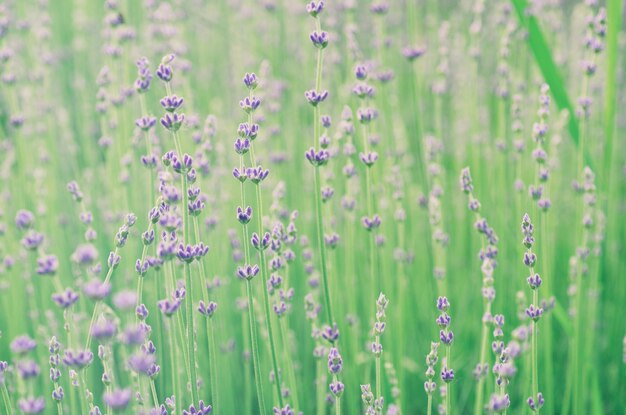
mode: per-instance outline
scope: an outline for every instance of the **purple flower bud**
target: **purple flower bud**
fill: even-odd
[[[23,398],[18,401],[18,406],[22,412],[22,413],[27,414],[39,414],[43,412],[45,408],[45,398],[41,397],[36,398],[30,397],[28,398]]]
[[[80,369],[84,368],[88,366],[92,363],[94,357],[92,352],[87,350],[83,351],[82,350],[77,352],[70,350],[66,350],[63,359],[63,363],[67,366],[71,368]]]
[[[215,312],[217,308],[217,303],[211,301],[207,304],[204,303],[204,301],[200,300],[198,308],[198,311],[203,315],[208,317],[212,317]]]
[[[59,307],[64,309],[69,307],[75,303],[76,303],[80,296],[69,288],[67,290],[61,293],[57,293],[52,295],[52,299]]]
[[[536,307],[532,304],[525,310],[525,314],[531,319],[536,322],[540,319],[543,314],[543,309],[540,307]]]
[[[536,289],[541,285],[542,281],[542,280],[539,275],[540,274],[536,274],[529,276],[527,279],[527,281],[531,289],[535,290]]]
[[[244,99],[240,100],[240,106],[244,112],[248,113],[248,114],[253,112],[260,106],[261,102],[262,101],[258,98],[253,96],[251,97],[245,97]]]
[[[451,383],[454,379],[454,370],[452,369],[448,369],[448,368],[444,366],[441,371],[441,380],[446,383]]]
[[[260,270],[258,266],[256,265],[249,265],[247,264],[242,267],[238,267],[237,272],[237,276],[242,279],[250,280],[256,276],[259,272]]]
[[[324,2],[320,0],[318,1],[314,1],[314,0],[307,4],[306,9],[307,13],[311,16],[315,18],[316,17],[323,11],[324,6]]]
[[[149,131],[156,123],[156,118],[150,116],[147,116],[139,118],[135,121],[135,125],[139,128],[144,131]]]
[[[323,49],[327,47],[329,41],[329,37],[327,32],[323,31],[319,32],[318,31],[314,31],[309,35],[310,39],[315,47],[321,49]]]
[[[243,81],[246,87],[250,90],[255,90],[258,85],[258,81],[257,77],[255,73],[246,73],[243,78]]]
[[[327,341],[331,343],[331,344],[334,343],[338,340],[339,336],[339,330],[336,323],[334,323],[332,327],[328,325],[324,326],[322,330],[322,337]]]
[[[539,412],[540,408],[542,407],[544,403],[544,399],[542,394],[540,391],[537,395],[536,399],[532,398],[534,397],[530,397],[526,400],[531,410],[535,412]]]
[[[308,103],[315,107],[320,103],[324,101],[325,101],[328,96],[328,91],[324,90],[325,91],[308,90],[304,93],[306,100],[307,98]]]
[[[130,401],[133,392],[129,389],[113,389],[115,390],[105,392],[103,395],[103,400],[106,404],[108,406],[115,410],[121,410],[125,409],[128,405]]]
[[[255,168],[248,168],[246,171],[246,175],[253,183],[258,184],[266,179],[269,174],[269,170],[265,169],[265,171],[262,167],[262,166],[258,166]]]
[[[372,167],[378,159],[378,153],[374,152],[368,152],[367,154],[363,153],[360,153],[359,156],[360,160],[368,167]]]
[[[189,406],[188,410],[183,409],[182,412],[183,415],[208,415],[212,410],[212,406],[210,405],[205,405],[203,401],[201,399],[197,408],[193,404]]]
[[[18,229],[22,230],[29,229],[33,224],[35,219],[33,214],[29,211],[25,210],[19,210],[16,214],[15,223]]]
[[[345,388],[343,383],[337,380],[334,380],[329,386],[329,388],[332,394],[336,397],[340,397],[343,393]]]
[[[408,46],[404,48],[402,52],[405,58],[412,62],[422,56],[426,53],[426,48],[424,47],[412,47]]]
[[[160,120],[162,126],[171,132],[175,132],[179,130],[183,123],[185,119],[185,114],[181,113],[180,114],[175,112],[171,113],[167,112]]]
[[[366,216],[361,219],[361,222],[364,227],[367,231],[371,231],[381,226],[381,221],[380,217],[376,214],[373,214],[375,215],[371,218],[370,218]]]
[[[163,97],[160,101],[161,106],[168,112],[172,113],[176,111],[177,109],[181,107],[184,102],[184,99],[175,95],[171,95],[173,96],[167,96]]]

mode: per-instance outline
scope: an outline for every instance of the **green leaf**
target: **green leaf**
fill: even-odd
[[[578,144],[579,138],[579,125],[562,77],[555,63],[551,50],[544,37],[538,22],[534,16],[530,16],[526,14],[527,0],[511,0],[515,8],[521,24],[525,27],[528,33],[528,43],[543,76],[547,84],[550,86],[551,92],[557,105],[561,110],[566,109],[569,114],[568,128],[570,135],[576,144]]]
[[[613,148],[613,143],[615,123],[616,99],[616,73],[618,62],[618,35],[622,25],[622,14],[623,2],[620,0],[607,0],[607,23],[606,52],[607,58],[606,62],[607,70],[605,90],[604,123],[605,144],[604,155],[604,164],[605,171],[602,181],[605,186],[605,190],[608,190]]]

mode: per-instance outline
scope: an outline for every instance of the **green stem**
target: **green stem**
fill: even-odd
[[[0,391],[1,391],[5,409],[7,415],[13,415],[13,409],[9,394],[5,383],[3,381],[1,384]],[[62,412],[63,411],[59,412],[61,414]]]
[[[246,280],[246,289],[248,301],[248,312],[250,331],[253,362],[254,373],[260,414],[265,414],[265,403],[262,386],[262,382],[260,373],[261,367],[260,367],[258,346],[256,321],[253,308],[254,300],[250,280]],[[245,240],[244,244],[248,242]]]
[[[94,306],[94,308],[91,319],[87,334],[87,339],[85,347],[85,351],[90,349],[92,336],[91,335],[92,329],[96,319],[99,308],[103,300],[98,300]],[[108,284],[112,276],[113,271],[115,267],[109,267],[108,271],[103,284]],[[115,247],[114,256],[118,256],[119,247]]]
[[[190,264],[187,262],[184,263],[185,281],[186,289],[188,290],[187,297],[185,301],[185,305],[187,322],[187,343],[187,354],[189,361],[188,365],[190,369],[190,377],[192,400],[194,403],[198,402],[197,376],[196,369],[197,362],[195,354],[195,329],[194,324],[193,301],[194,295],[193,280],[191,275]],[[188,187],[187,172],[183,171],[180,175],[183,195],[182,207],[183,225],[183,242],[186,246],[189,242],[189,230]],[[179,157],[182,157],[180,142],[177,131],[172,133]]]

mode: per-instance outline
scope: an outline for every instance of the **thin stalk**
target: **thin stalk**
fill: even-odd
[[[12,405],[8,391],[5,383],[3,381],[0,386],[0,390],[2,395],[3,400],[5,409],[7,415],[12,415],[14,414]],[[62,409],[60,413],[61,415],[62,411]]]
[[[259,410],[262,415],[266,413],[265,401],[263,391],[262,380],[260,372],[261,369],[259,357],[258,338],[256,319],[254,312],[254,297],[252,292],[251,281],[246,278],[246,291],[248,304],[247,308],[248,314],[250,339],[252,352],[253,368]],[[245,264],[251,264],[250,252],[248,243],[249,239],[248,234],[247,224],[242,224],[243,241]],[[240,192],[242,207],[245,207],[245,194],[243,182],[240,182]],[[243,156],[240,156],[240,169],[243,170]]]
[[[275,378],[276,391],[280,407],[283,408],[283,398],[281,388],[280,377],[278,367],[276,349],[274,337],[269,296],[267,288],[267,268],[265,252],[262,248],[259,251],[260,261],[261,263],[260,268],[265,316],[267,326],[272,362]],[[257,222],[259,237],[263,238],[263,225],[262,221],[263,215],[263,208],[260,187],[260,183],[256,183],[255,188],[257,207]],[[249,154],[252,167],[257,167],[254,149],[254,145],[251,143]],[[249,113],[248,117],[249,123],[253,122]],[[247,240],[243,243],[250,243]],[[250,90],[250,95],[252,94],[252,90]]]
[[[103,300],[98,300],[94,306],[94,308],[91,319],[87,334],[87,339],[85,347],[85,351],[90,349],[92,336],[91,335],[92,329],[100,306]],[[110,280],[113,273],[114,267],[110,267],[108,270],[103,284],[108,284]],[[117,246],[114,252],[114,256],[118,255],[119,248]]]
[[[260,272],[261,274],[265,316],[267,326],[272,362],[275,378],[276,392],[278,396],[279,406],[281,409],[283,406],[283,400],[280,381],[275,343],[273,332],[273,327],[271,317],[269,294],[267,288],[266,261],[265,253],[263,249],[259,250],[261,266]],[[260,235],[263,229],[262,224],[262,200],[259,185],[255,187],[256,191],[257,207],[259,212],[257,217]]]
[[[187,319],[187,354],[189,361],[191,390],[192,396],[192,402],[198,402],[197,376],[196,369],[197,362],[195,354],[195,329],[194,324],[193,301],[194,295],[193,280],[191,274],[189,262],[184,262],[185,282],[186,288],[188,291],[188,297],[185,302],[186,315]],[[183,241],[186,246],[189,241],[189,222],[188,197],[188,182],[186,172],[181,172],[181,179],[183,198],[182,204],[183,228]],[[176,147],[180,157],[182,157],[179,137],[177,132],[173,132],[173,136]]]
[[[248,301],[248,312],[253,360],[254,373],[257,392],[257,397],[259,405],[259,410],[261,414],[265,414],[265,403],[262,386],[262,382],[260,373],[259,350],[258,352],[257,328],[253,308],[254,300],[250,280],[246,280],[246,289]]]
[[[376,399],[382,399],[381,372],[381,358],[378,354],[375,359],[375,364],[376,386]],[[375,339],[375,344],[380,345],[380,336],[376,334]],[[384,402],[381,406],[381,413],[383,408]],[[383,402],[385,401],[380,401]]]
[[[212,317],[208,317],[206,322],[208,347],[208,353],[210,365],[209,372],[211,395],[213,410],[215,414],[220,409],[218,403],[217,378],[215,356],[217,352],[215,345]],[[206,281],[206,276],[203,259],[201,258],[198,262],[200,267],[201,285],[205,301],[209,302],[209,296]],[[200,231],[198,217],[194,215],[193,220],[195,239],[196,244],[200,242]]]
[[[291,387],[293,408],[297,409],[301,409],[299,402],[296,379],[292,360],[290,351],[288,345],[287,333],[288,329],[285,317],[287,316],[282,316],[284,317],[279,318],[279,323],[278,327],[281,338],[283,345],[284,350],[283,351],[285,358],[287,369],[287,374],[289,379],[289,383]]]
[[[445,404],[446,410],[445,414],[450,415],[451,413],[451,382],[450,382],[446,384],[446,389]],[[451,368],[451,356],[450,358],[451,352],[450,348],[451,349],[450,345],[446,345],[446,365]]]
[[[327,264],[327,255],[324,240],[324,226],[320,193],[321,180],[318,165],[314,169],[314,188],[316,216],[316,225],[318,240],[318,247],[320,251],[320,266],[322,273],[322,277],[326,316],[328,325],[333,325],[335,322],[332,310],[329,283]],[[322,69],[323,61],[323,51],[320,47],[317,52],[317,56],[315,80],[315,90],[319,92],[321,88]],[[314,148],[316,152],[319,147],[320,131],[320,110],[318,106],[314,106]],[[321,33],[321,25],[319,16],[315,17],[316,30]]]

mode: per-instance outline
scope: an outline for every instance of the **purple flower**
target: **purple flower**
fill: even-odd
[[[328,91],[324,90],[324,91],[309,90],[304,93],[305,97],[309,103],[310,104],[315,107],[316,106],[320,103],[324,101],[325,101],[328,96]]]
[[[192,262],[195,258],[195,247],[192,245],[185,245],[181,243],[181,244],[178,245],[177,257],[182,261],[188,263]]]
[[[21,378],[25,380],[28,379],[33,378],[39,375],[40,369],[37,363],[33,360],[27,360],[23,361],[19,361],[17,364],[18,373]]]
[[[317,32],[319,31],[312,31],[309,37],[313,44],[316,48],[323,49],[327,47],[329,41],[329,37],[327,32],[323,31]]]
[[[59,387],[54,389],[51,395],[54,401],[59,401],[63,400],[64,396],[64,391],[62,387],[60,385]]]
[[[111,286],[110,283],[101,282],[97,279],[93,279],[88,282],[84,283],[82,287],[83,291],[87,297],[96,300],[101,300],[108,296],[111,290]]]
[[[15,219],[15,223],[18,229],[22,230],[29,229],[33,224],[35,219],[33,214],[29,210],[21,210],[17,211]]]
[[[211,301],[207,304],[204,303],[204,301],[200,300],[198,308],[198,311],[203,315],[208,317],[212,317],[215,312],[217,308],[217,303]]]
[[[448,300],[447,297],[438,297],[437,302],[437,307],[440,311],[445,312],[449,309],[450,305]]]
[[[340,397],[343,393],[345,388],[343,383],[337,380],[334,380],[329,386],[329,388],[332,394],[336,397]]]
[[[322,337],[327,341],[330,343],[334,343],[338,340],[340,333],[339,335],[339,330],[336,323],[333,323],[333,326],[326,325],[322,330]]]
[[[28,250],[35,250],[43,243],[44,239],[44,235],[40,233],[31,230],[22,238],[21,242],[23,247]]]
[[[375,88],[370,85],[365,83],[358,83],[353,87],[352,91],[357,97],[362,99],[368,97],[370,98],[374,96],[375,92]]]
[[[189,407],[188,410],[183,409],[182,412],[183,415],[206,415],[212,412],[212,406],[210,405],[205,405],[203,401],[201,399],[197,408],[192,403]]]
[[[276,407],[273,408],[273,413],[276,415],[295,415],[295,413],[293,409],[291,409],[289,404],[286,405],[286,406],[282,408]]]
[[[57,293],[52,295],[52,299],[59,307],[64,309],[69,307],[76,303],[80,296],[69,288],[67,290],[61,293]]]
[[[123,290],[115,294],[113,298],[113,303],[118,309],[123,310],[129,310],[134,307],[137,301],[137,296],[135,292],[131,290]]]
[[[171,54],[164,56],[156,71],[156,75],[164,82],[169,82],[172,80],[173,74],[171,66],[169,65],[175,58],[175,54]]]
[[[498,413],[502,412],[507,409],[510,405],[510,399],[508,394],[501,395],[497,394],[493,394],[490,399],[487,405],[487,409],[488,409],[490,413],[493,412]]]
[[[363,124],[368,124],[378,116],[378,114],[376,110],[372,108],[360,108],[357,112],[357,119]]]
[[[314,166],[319,166],[327,164],[330,155],[328,151],[324,149],[320,149],[317,153],[312,146],[305,154],[306,159]]]
[[[118,328],[117,324],[113,321],[105,318],[100,318],[93,326],[91,332],[92,337],[102,342],[102,341],[110,339],[114,337],[117,333]]]
[[[250,90],[255,90],[258,85],[258,81],[257,77],[255,73],[246,73],[243,78],[243,81],[246,87]]]
[[[525,314],[534,321],[536,322],[540,319],[543,314],[543,310],[544,311],[541,307],[537,307],[533,304],[532,304],[525,310]]]
[[[253,232],[251,239],[251,243],[255,249],[260,250],[266,250],[269,246],[271,237],[269,233],[267,232],[266,232],[261,239],[258,234],[255,232],[254,234]]]
[[[237,210],[237,218],[240,223],[245,225],[245,224],[249,223],[252,217],[252,212],[253,214],[252,208],[249,206],[244,209],[242,207],[238,207]]]
[[[259,272],[260,270],[258,266],[259,265],[249,265],[247,264],[242,267],[238,267],[237,270],[237,276],[242,279],[250,280],[256,276]]]
[[[42,397],[35,398],[29,397],[31,398],[23,398],[18,401],[18,405],[21,411],[25,414],[39,414],[43,412],[45,408],[45,399]]]
[[[450,369],[446,368],[448,367],[443,367],[441,371],[441,379],[446,383],[450,383],[453,379],[454,381],[454,370]]]
[[[78,264],[85,266],[92,265],[98,258],[98,252],[94,245],[90,244],[82,244],[77,247],[72,255],[72,260]]]
[[[148,317],[149,313],[147,308],[144,304],[140,304],[140,305],[136,307],[136,314],[140,320],[144,320]]]
[[[88,366],[92,363],[94,357],[92,352],[87,350],[85,351],[82,350],[77,352],[70,350],[66,350],[63,359],[63,363],[70,368],[74,368],[78,370]]]
[[[260,99],[254,96],[250,97],[245,97],[244,99],[240,100],[240,106],[244,112],[248,113],[248,114],[253,112],[259,107],[261,103]]]
[[[184,99],[175,95],[170,95],[172,96],[167,96],[163,97],[160,101],[161,106],[168,112],[172,113],[174,112],[181,107],[184,102]]]
[[[410,62],[412,62],[416,59],[421,57],[422,56],[426,53],[426,48],[422,46],[408,46],[403,49],[402,48],[402,53],[406,59],[407,58]]]
[[[144,374],[149,376],[149,372],[154,368],[155,361],[155,357],[153,354],[149,354],[142,351],[140,351],[131,355],[128,360],[128,364],[131,369],[135,372],[139,374]]]
[[[531,289],[535,290],[536,289],[541,285],[542,281],[542,280],[539,275],[540,274],[535,273],[535,274],[528,277],[527,281]]]
[[[369,152],[367,153],[360,153],[359,156],[360,160],[368,167],[372,167],[378,159],[378,153],[374,152]]]
[[[473,188],[469,167],[467,167],[461,170],[460,183],[461,189],[463,192],[468,194],[472,192]]]
[[[380,217],[376,214],[374,214],[372,218],[370,218],[366,216],[361,219],[361,222],[364,227],[367,231],[371,231],[381,226],[381,221]]]
[[[249,151],[250,147],[250,140],[247,138],[242,139],[238,137],[235,141],[234,146],[235,152],[240,155],[244,155]]]
[[[440,330],[439,336],[442,343],[448,346],[451,345],[454,337],[452,331],[448,331]]]
[[[530,397],[526,400],[531,410],[535,412],[538,412],[543,405],[544,404],[544,400],[543,396],[541,392],[539,392],[536,397],[536,399],[532,398],[534,397]]]
[[[141,323],[137,325],[128,325],[124,330],[118,337],[121,342],[126,345],[140,345],[144,342],[150,328],[143,323]]]
[[[328,358],[328,368],[330,373],[334,375],[339,374],[342,370],[343,365],[343,361],[341,356],[337,348],[331,347],[329,351]]]
[[[181,306],[182,302],[186,295],[186,290],[183,288],[179,288],[172,293],[172,300],[166,299],[159,301],[157,305],[163,314],[168,317],[172,316]]]
[[[103,395],[103,400],[106,404],[114,410],[121,410],[125,409],[128,405],[130,401],[133,392],[129,389],[116,389],[109,392],[105,392]]]
[[[181,114],[175,112],[171,113],[168,112],[162,117],[160,121],[163,127],[172,132],[178,131],[182,125],[185,119],[185,113],[179,113]]]
[[[248,138],[253,141],[256,138],[259,131],[259,126],[260,125],[256,124],[240,123],[238,129],[238,133],[239,137],[244,138]]]
[[[36,345],[37,345],[35,341],[27,335],[22,335],[17,337],[11,342],[10,347],[12,352],[16,354],[25,354],[35,349]]]
[[[244,166],[242,169],[236,168],[234,168],[232,173],[234,178],[241,182],[242,183],[246,181],[248,177],[247,174],[247,170]]]
[[[263,166],[258,166],[255,168],[248,168],[246,171],[246,175],[253,183],[258,184],[263,181],[267,178],[269,174],[269,170],[265,169],[264,171],[262,167]]]
[[[315,18],[323,11],[324,6],[324,2],[320,0],[318,1],[312,1],[306,5],[306,10],[309,15]]]

